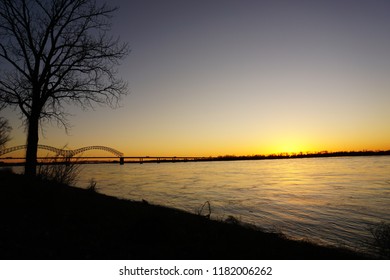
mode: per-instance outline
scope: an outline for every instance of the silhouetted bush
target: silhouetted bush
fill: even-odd
[[[390,258],[390,225],[389,223],[381,222],[376,225],[369,228],[370,231],[374,239],[373,246],[374,246],[378,249],[380,254],[385,257]]]
[[[75,161],[68,157],[64,157],[56,156],[48,162],[39,166],[38,169],[38,175],[41,179],[53,181],[62,184],[73,185],[77,182],[78,176],[81,170],[81,165]],[[95,189],[96,183],[94,187]]]

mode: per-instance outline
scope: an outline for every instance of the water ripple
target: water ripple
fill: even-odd
[[[210,201],[212,209],[212,217],[219,219],[233,214],[245,222],[249,222],[267,229],[277,228],[290,237],[299,239],[306,238],[333,245],[344,245],[355,249],[365,245],[362,241],[371,238],[366,225],[382,221],[390,222],[390,157],[360,157],[272,160],[221,162],[198,162],[153,164],[102,165],[87,165],[78,184],[82,187],[87,186],[91,177],[98,182],[99,191],[112,195],[137,200],[145,199],[150,202],[180,208],[192,212],[201,207],[205,201]]]

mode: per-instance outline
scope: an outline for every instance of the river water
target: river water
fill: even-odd
[[[97,183],[96,187],[99,192],[118,197],[134,200],[145,200],[151,203],[173,207],[196,213],[207,200],[211,204],[211,218],[222,219],[232,216],[241,221],[253,224],[267,230],[277,230],[294,239],[308,239],[316,243],[348,247],[353,249],[367,251],[372,236],[368,228],[379,221],[390,222],[390,156],[377,156],[373,157],[354,157],[316,158],[214,162],[192,162],[129,164],[98,164],[84,165],[77,185],[86,188],[92,177]]]

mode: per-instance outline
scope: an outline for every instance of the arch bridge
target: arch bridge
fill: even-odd
[[[86,151],[91,150],[101,150],[109,152],[120,158],[122,164],[123,158],[123,153],[115,149],[109,147],[103,146],[90,146],[84,147],[77,149],[71,150],[59,149],[51,146],[45,145],[38,145],[38,149],[42,149],[50,151],[55,153],[58,155],[69,158]],[[20,146],[16,146],[0,150],[0,156],[19,150],[27,149],[27,145],[18,145]]]

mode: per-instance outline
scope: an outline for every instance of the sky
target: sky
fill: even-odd
[[[123,98],[118,109],[97,106],[94,110],[84,111],[76,107],[69,107],[71,127],[68,134],[54,124],[45,126],[40,136],[40,143],[57,147],[77,148],[94,145],[108,146],[123,152],[127,156],[202,156],[267,154],[286,152],[372,150],[390,150],[390,1],[382,0],[305,0],[284,1],[274,0],[127,0],[111,0],[108,5],[120,6],[113,18],[112,34],[130,45],[131,53],[122,62],[118,75],[128,82],[129,94]],[[26,141],[25,131],[15,112],[5,110],[0,115],[9,119],[13,127],[12,140],[7,146],[23,145]]]

